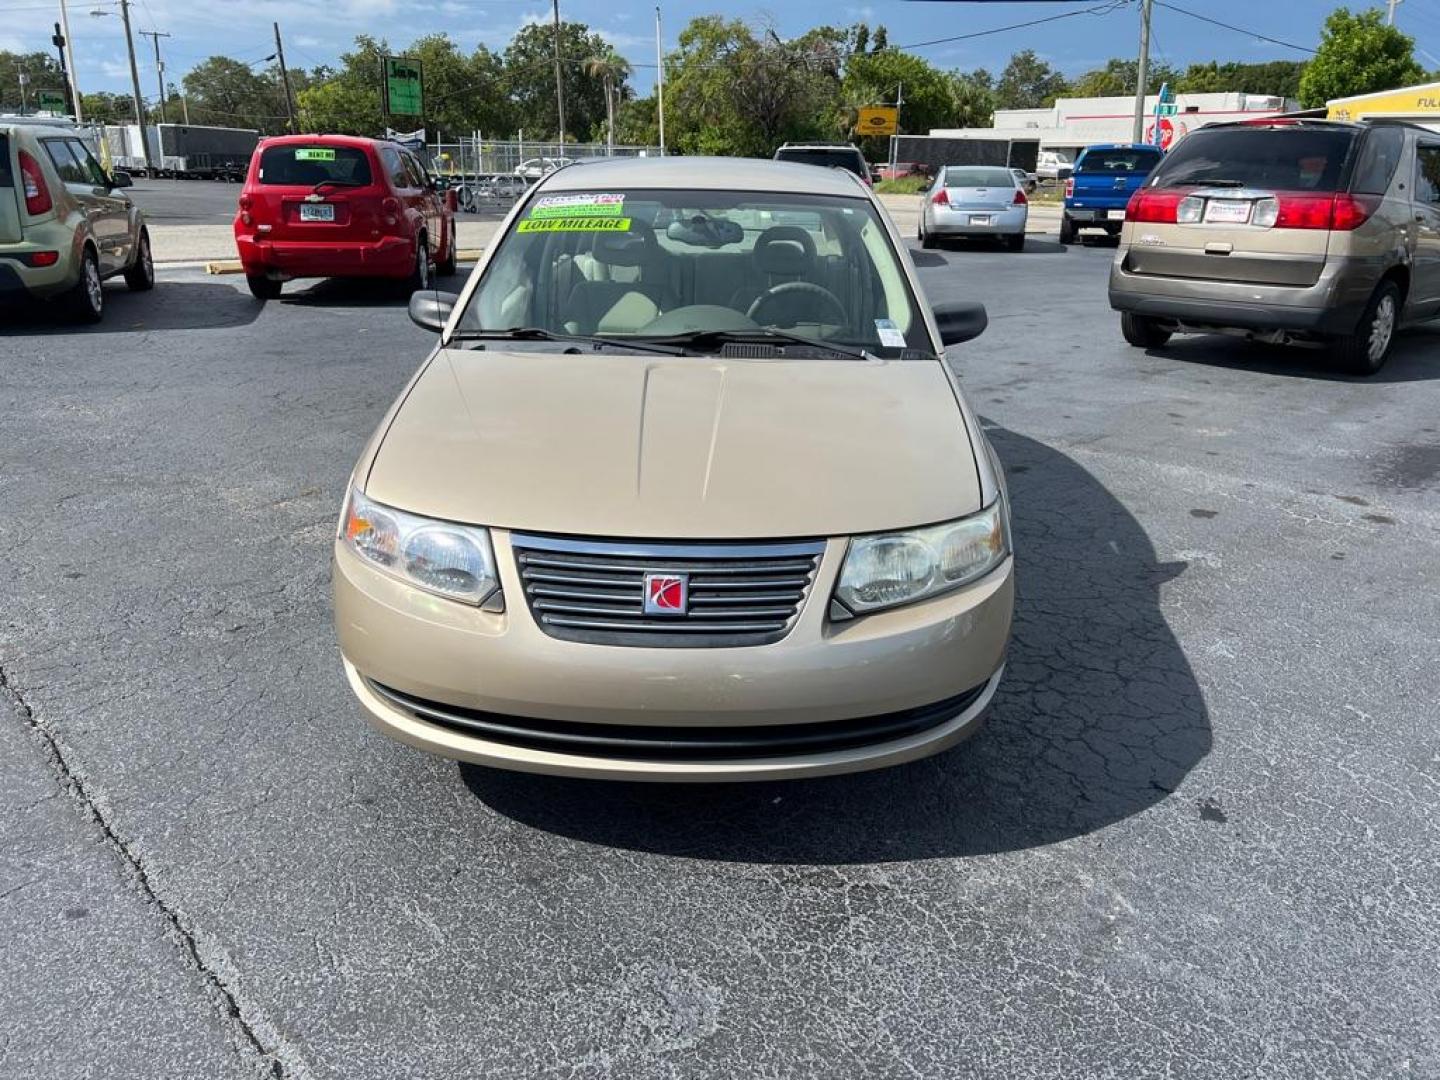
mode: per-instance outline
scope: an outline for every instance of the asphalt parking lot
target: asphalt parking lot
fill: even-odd
[[[1368,381],[1335,375],[1303,352],[1197,337],[1150,355],[1126,347],[1103,297],[1111,249],[1033,238],[1020,256],[982,248],[914,253],[932,301],[975,297],[990,306],[990,330],[951,352],[1011,478],[1020,586],[1012,660],[985,730],[947,755],[889,771],[821,781],[742,787],[628,786],[508,775],[430,758],[373,733],[345,688],[330,624],[327,553],[349,468],[430,341],[386,292],[338,284],[295,286],[280,303],[253,303],[241,280],[170,269],[150,295],[108,286],[105,322],[79,331],[30,312],[0,327],[0,672],[0,1001],[0,1075],[20,1077],[1000,1077],[1422,1077],[1439,1075],[1440,635],[1440,329],[1406,334],[1384,372]]]

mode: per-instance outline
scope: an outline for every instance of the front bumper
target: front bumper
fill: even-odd
[[[1025,234],[1028,218],[1028,205],[1008,206],[1002,209],[952,209],[931,204],[927,213],[926,231],[937,236],[992,235],[1012,235]],[[975,218],[988,218],[984,224],[975,224]]]
[[[1230,281],[1219,278],[1186,278],[1136,274],[1125,268],[1126,251],[1123,246],[1112,265],[1109,283],[1109,301],[1114,310],[1152,317],[1194,330],[1231,329],[1261,332],[1274,330],[1321,336],[1345,335],[1354,332],[1378,282],[1382,270],[1368,261],[1337,259],[1328,260],[1313,286],[1280,286]]]
[[[828,601],[847,545],[843,539],[829,542],[810,595],[786,638],[772,645],[707,649],[616,647],[565,641],[547,636],[535,623],[525,605],[507,532],[491,532],[508,611],[494,615],[419,592],[363,563],[346,549],[337,547],[333,566],[336,625],[349,682],[373,724],[391,737],[444,756],[518,770],[602,778],[706,781],[789,778],[846,772],[891,765],[941,751],[973,732],[998,683],[1009,635],[1013,603],[1013,559],[982,580],[946,596],[839,624],[827,620]],[[688,753],[696,732],[770,728],[788,737],[805,724],[843,726],[847,736],[773,753]],[[629,753],[623,744],[607,749],[581,738],[567,750],[551,740],[504,736],[503,727],[532,728],[570,732],[650,729],[684,731],[671,753]],[[481,717],[479,725],[456,722],[455,713]],[[873,732],[875,740],[855,742],[857,728]]]
[[[412,240],[402,237],[383,237],[374,241],[358,242],[274,241],[247,234],[236,234],[236,242],[240,261],[247,275],[277,275],[288,278],[315,277],[376,277],[405,278],[413,271],[416,257]]]

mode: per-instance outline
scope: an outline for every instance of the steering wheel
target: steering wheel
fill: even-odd
[[[781,304],[792,298],[810,306],[828,308],[827,313],[837,316],[831,322],[837,325],[845,325],[849,320],[848,313],[840,301],[832,292],[817,284],[803,281],[791,281],[774,286],[757,298],[750,306],[746,314],[753,321],[763,326],[773,323],[762,316],[766,307]],[[827,320],[816,318],[815,322],[824,322]],[[793,320],[789,325],[793,325],[800,320]]]

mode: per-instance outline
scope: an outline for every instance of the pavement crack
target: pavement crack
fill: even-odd
[[[258,1023],[246,1014],[237,995],[203,955],[199,941],[176,910],[155,890],[143,862],[127,841],[118,834],[86,786],[84,779],[73,770],[57,737],[39,720],[19,689],[11,684],[4,670],[0,666],[0,700],[8,699],[12,708],[41,747],[55,775],[57,785],[77,803],[83,814],[99,828],[106,844],[128,868],[144,900],[159,913],[172,932],[186,960],[199,973],[209,993],[233,1025],[241,1043],[256,1056],[260,1074],[275,1080],[303,1080],[310,1072],[298,1055],[280,1038],[266,1037],[274,1030],[268,1022]]]

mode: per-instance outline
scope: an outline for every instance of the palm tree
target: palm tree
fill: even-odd
[[[613,155],[615,118],[616,92],[632,72],[631,64],[608,45],[604,50],[584,61],[584,71],[589,77],[602,79],[607,109],[607,155]]]

